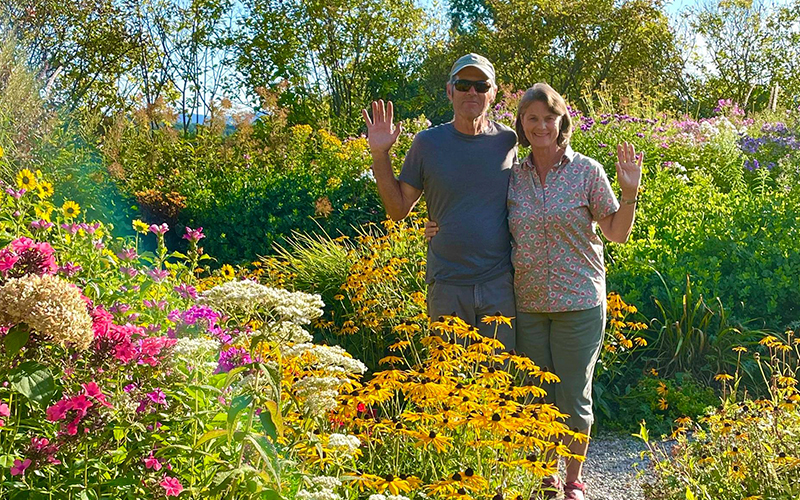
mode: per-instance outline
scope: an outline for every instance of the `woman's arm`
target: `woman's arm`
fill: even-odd
[[[622,191],[620,202],[620,210],[598,221],[603,235],[610,241],[621,243],[626,242],[631,233],[635,217],[636,202],[642,174],[643,153],[636,154],[633,145],[626,142],[617,147],[618,162],[616,164],[617,178]]]

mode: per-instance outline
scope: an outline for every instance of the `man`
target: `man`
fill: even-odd
[[[406,157],[399,179],[394,177],[389,153],[402,129],[393,125],[393,105],[382,101],[372,102],[372,118],[363,110],[373,162],[372,167],[380,195],[389,216],[396,221],[406,218],[425,191],[430,220],[438,222],[440,230],[428,247],[427,272],[427,304],[429,316],[435,319],[443,315],[456,315],[468,323],[478,327],[485,336],[494,336],[496,326],[482,323],[482,317],[499,313],[507,317],[515,316],[512,269],[510,259],[511,248],[506,200],[509,177],[516,154],[516,135],[512,129],[487,119],[487,110],[496,97],[495,68],[486,58],[476,54],[468,54],[455,61],[445,90],[454,110],[453,121],[419,132]],[[500,325],[496,336],[509,351],[516,346],[512,328]]]

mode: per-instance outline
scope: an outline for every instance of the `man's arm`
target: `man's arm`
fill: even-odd
[[[368,129],[368,140],[373,160],[372,169],[378,188],[379,194],[390,218],[394,220],[400,220],[406,217],[411,211],[420,198],[422,191],[404,182],[398,180],[394,175],[391,164],[390,151],[401,131],[401,126],[393,127],[393,105],[390,100],[384,108],[384,101],[372,102],[372,121],[367,110],[361,110]]]

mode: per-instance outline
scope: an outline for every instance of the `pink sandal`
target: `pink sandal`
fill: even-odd
[[[546,499],[555,499],[564,487],[564,484],[558,476],[551,476],[545,477],[542,481],[542,497]]]
[[[576,481],[572,482],[569,482],[564,485],[564,494],[565,492],[564,500],[585,500],[585,486],[583,483]]]

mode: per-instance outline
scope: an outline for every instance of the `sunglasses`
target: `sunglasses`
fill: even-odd
[[[468,92],[473,86],[477,93],[486,93],[492,88],[491,84],[487,81],[477,81],[458,79],[452,82],[454,88],[461,92]]]

